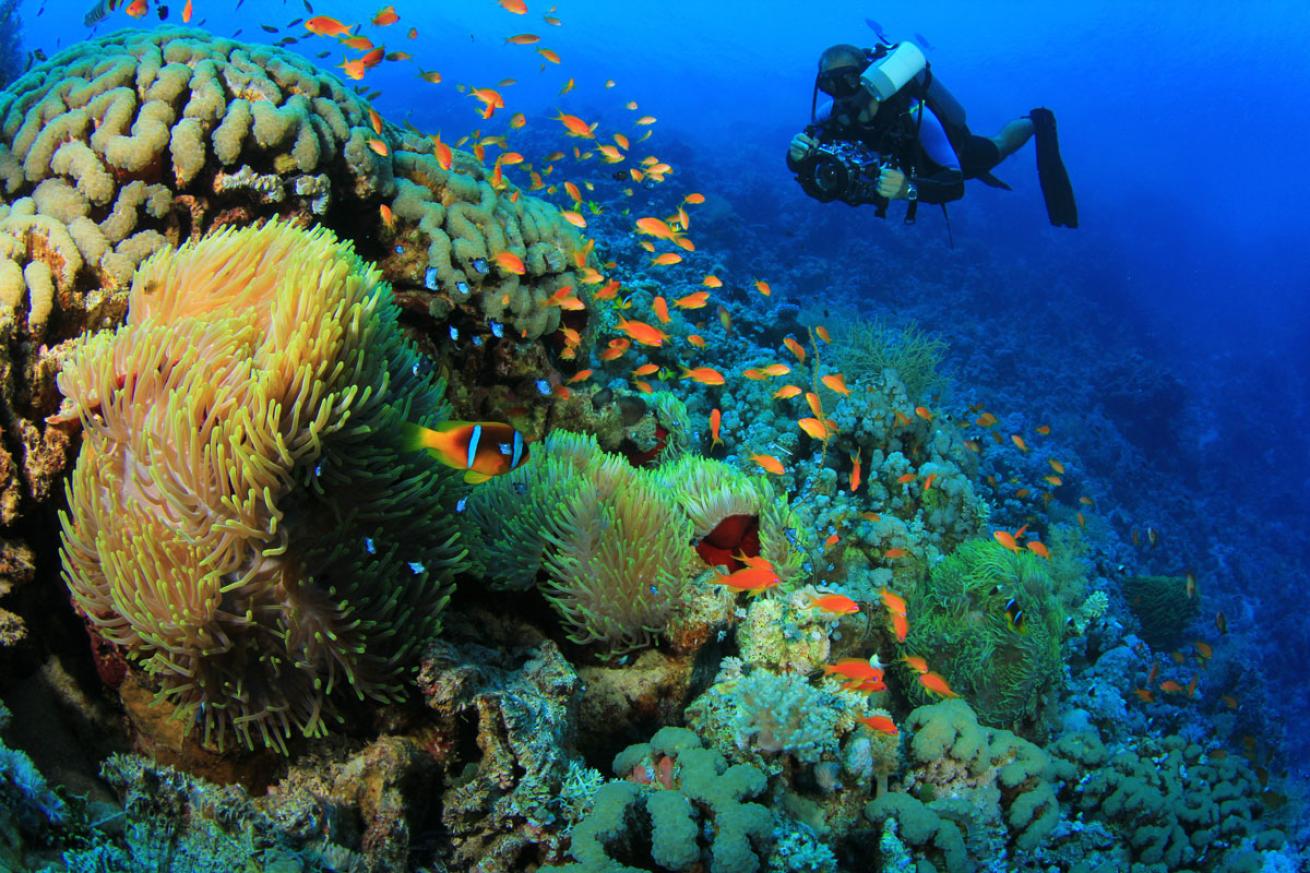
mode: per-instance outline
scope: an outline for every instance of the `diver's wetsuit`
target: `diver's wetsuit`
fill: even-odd
[[[964,180],[987,170],[999,163],[1000,155],[993,142],[983,137],[972,136],[966,143],[967,152],[963,166],[944,128],[932,110],[925,107],[921,125],[919,121],[918,102],[899,95],[882,105],[870,125],[860,125],[853,116],[833,115],[834,103],[828,99],[818,107],[814,122],[805,129],[807,134],[824,142],[838,140],[859,141],[880,154],[893,156],[898,167],[907,173],[918,190],[918,200],[929,203],[944,203],[962,198],[964,194]],[[788,155],[787,164],[792,171],[799,173],[801,166]],[[806,186],[807,194],[817,195]]]

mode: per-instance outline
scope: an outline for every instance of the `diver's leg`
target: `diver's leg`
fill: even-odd
[[[994,137],[990,138],[997,148],[1002,160],[1022,147],[1033,135],[1034,130],[1032,121],[1026,117],[1021,117],[1010,122]]]

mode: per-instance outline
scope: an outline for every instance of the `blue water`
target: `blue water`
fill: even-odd
[[[1212,616],[1224,610],[1244,668],[1229,691],[1242,699],[1246,730],[1277,749],[1279,769],[1310,772],[1310,688],[1303,669],[1310,642],[1305,589],[1310,570],[1310,178],[1305,169],[1310,71],[1304,63],[1310,6],[1293,2],[1152,4],[1136,2],[708,3],[617,4],[606,0],[560,0],[561,28],[542,23],[547,3],[531,0],[528,16],[510,15],[492,0],[396,3],[403,20],[385,31],[388,50],[403,49],[446,79],[440,86],[420,82],[411,63],[384,64],[366,78],[382,114],[452,140],[471,131],[502,132],[514,111],[527,114],[523,150],[566,147],[552,116],[558,108],[634,136],[633,114],[656,115],[652,139],[633,150],[669,160],[678,192],[699,190],[728,199],[740,223],[714,254],[741,278],[769,277],[778,300],[918,322],[950,339],[954,395],[1056,423],[1056,437],[1083,461],[1122,537],[1150,526],[1162,532],[1160,546],[1131,552],[1132,571],[1197,572],[1205,600],[1198,633],[1218,644]],[[1031,143],[996,169],[1013,193],[969,183],[966,199],[949,207],[953,248],[940,210],[925,206],[915,226],[840,205],[806,199],[782,162],[788,141],[807,121],[817,55],[832,42],[873,43],[865,18],[875,18],[892,39],[926,36],[935,73],[966,107],[972,130],[985,136],[1037,105],[1057,114],[1062,151],[1078,197],[1081,227],[1072,231],[1048,226],[1038,188]],[[300,1],[195,0],[196,18],[218,33],[271,42],[258,23],[281,25],[305,13]],[[86,35],[64,9],[82,4],[51,1],[24,5],[26,47],[52,50]],[[508,76],[507,108],[485,123],[455,84],[491,87]],[[353,21],[368,18],[379,4],[314,2],[315,12]],[[564,63],[545,64],[532,46],[506,45],[505,36],[536,32]],[[312,57],[332,41],[308,38],[294,48]]]

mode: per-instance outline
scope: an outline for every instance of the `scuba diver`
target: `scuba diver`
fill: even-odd
[[[964,110],[935,77],[921,50],[913,42],[881,42],[871,50],[845,44],[832,46],[821,54],[812,100],[811,123],[791,140],[786,161],[807,194],[823,202],[840,200],[851,205],[874,203],[878,217],[884,217],[890,200],[907,200],[906,223],[914,223],[919,202],[943,204],[963,197],[965,179],[978,179],[989,185],[1011,190],[1009,186],[991,174],[991,170],[1035,135],[1039,178],[1051,224],[1073,228],[1077,226],[1077,211],[1072,188],[1059,153],[1054,114],[1042,107],[1007,124],[996,137],[977,136],[966,127]],[[818,106],[819,90],[831,98]]]

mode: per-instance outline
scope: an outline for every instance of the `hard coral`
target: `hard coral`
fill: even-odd
[[[64,576],[78,608],[96,635],[124,650],[183,718],[194,718],[220,747],[228,737],[283,748],[291,735],[321,736],[345,692],[381,701],[395,700],[422,644],[435,633],[463,553],[446,507],[451,472],[425,453],[405,452],[398,427],[407,418],[433,424],[443,416],[442,385],[424,373],[379,275],[325,230],[306,232],[275,221],[260,228],[224,232],[150,259],[135,276],[126,326],[86,338],[72,352],[58,381],[67,398],[64,416],[80,419],[85,436],[62,519]]]
[[[712,873],[755,873],[771,850],[774,821],[767,807],[748,800],[762,794],[767,784],[763,772],[742,763],[730,767],[719,753],[703,748],[697,735],[683,728],[666,727],[657,732],[650,742],[629,747],[615,758],[614,771],[622,781],[609,782],[597,792],[593,811],[575,830],[571,852],[577,863],[558,868],[573,873],[627,873],[654,869],[680,871],[708,870]]]
[[[503,342],[547,352],[539,339],[560,328],[560,309],[544,302],[561,285],[581,286],[573,269],[584,259],[578,236],[548,203],[520,193],[511,182],[493,188],[491,172],[460,151],[449,171],[438,166],[428,138],[390,125],[375,133],[366,102],[300,55],[274,46],[248,44],[195,29],[162,27],[124,31],[79,43],[37,65],[0,92],[0,188],[8,205],[0,208],[0,415],[6,423],[0,444],[0,524],[10,525],[36,503],[46,502],[70,458],[66,433],[43,425],[53,406],[59,342],[120,322],[133,270],[150,255],[222,227],[278,216],[306,225],[318,223],[358,242],[364,254],[377,259],[386,279],[414,296],[424,318],[439,301],[464,334],[491,334],[490,318],[508,323],[515,337]],[[522,257],[527,271],[521,276],[494,268],[492,258],[503,250]],[[384,228],[378,214],[384,202],[394,211],[394,228]],[[388,156],[379,156],[366,143],[377,137],[388,144]],[[580,330],[587,312],[569,313]]]

